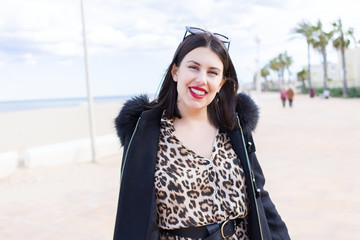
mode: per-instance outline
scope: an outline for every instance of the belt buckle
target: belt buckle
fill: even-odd
[[[222,223],[221,228],[221,235],[223,239],[226,239],[230,237],[235,233],[236,229],[236,225],[234,220],[226,220],[226,221]],[[232,221],[234,225],[234,232],[229,236],[225,236],[224,231],[224,226],[230,222],[231,221]]]

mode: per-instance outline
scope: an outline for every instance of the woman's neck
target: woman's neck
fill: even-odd
[[[180,112],[182,118],[175,118],[174,122],[175,134],[178,139],[187,147],[199,155],[205,157],[210,158],[214,141],[216,134],[216,128],[209,120],[207,112],[203,113],[203,112],[195,114],[194,113],[190,114],[187,112]]]
[[[181,121],[182,120],[185,122],[205,122],[205,121],[209,122],[207,108],[206,108],[198,110],[198,109],[193,110],[187,109],[179,109],[181,117]]]
[[[216,129],[214,125],[211,122],[208,116],[207,109],[204,111],[180,111],[181,117],[182,118],[175,118],[174,123],[175,129],[176,127],[181,128],[185,127],[187,129],[193,129],[191,130],[197,129],[197,131],[201,129],[203,130]]]

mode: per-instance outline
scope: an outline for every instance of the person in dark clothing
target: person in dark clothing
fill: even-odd
[[[178,47],[164,78],[159,94],[153,102],[145,95],[138,96],[126,102],[115,120],[116,130],[124,149],[121,168],[120,189],[114,235],[114,240],[171,240],[222,240],[226,239],[235,240],[245,239],[258,240],[290,240],[287,228],[271,200],[268,192],[264,189],[265,179],[255,153],[255,146],[252,135],[259,118],[258,107],[249,96],[238,92],[238,80],[235,69],[228,52],[230,41],[226,36],[192,27],[186,27],[184,38]]]

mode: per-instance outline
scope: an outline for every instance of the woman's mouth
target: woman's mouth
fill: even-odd
[[[206,91],[205,89],[198,87],[189,87],[190,92],[192,96],[198,99],[201,99],[205,97],[207,92]]]

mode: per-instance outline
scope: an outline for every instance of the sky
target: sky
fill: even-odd
[[[357,0],[290,0],[186,0],[180,1],[156,0],[83,0],[88,54],[89,78],[93,96],[105,96],[134,95],[144,93],[152,96],[156,93],[175,51],[185,32],[185,26],[193,26],[202,28],[229,36],[231,40],[229,52],[235,66],[241,86],[252,81],[256,69],[263,66],[280,53],[286,52],[294,59],[291,67],[292,77],[307,64],[307,47],[305,39],[290,32],[300,21],[305,20],[314,25],[320,19],[326,30],[331,30],[331,23],[341,18],[345,29],[351,27],[355,29],[355,38],[360,39],[360,17]],[[85,97],[87,93],[80,0],[0,0],[0,101]],[[335,63],[339,60],[336,52],[330,45],[328,49],[329,61]],[[321,55],[312,50],[311,64],[321,64]]]

